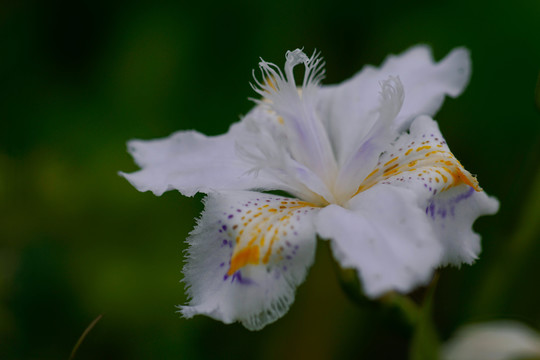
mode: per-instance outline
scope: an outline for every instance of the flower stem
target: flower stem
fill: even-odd
[[[73,349],[69,358],[69,360],[73,360],[78,349],[88,334],[102,317],[104,315],[100,314],[90,323],[79,338]]]

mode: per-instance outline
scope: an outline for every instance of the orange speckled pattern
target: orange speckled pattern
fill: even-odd
[[[482,191],[475,177],[466,170],[451,152],[438,129],[433,129],[432,133],[402,135],[396,142],[391,152],[387,152],[382,154],[376,167],[365,179],[359,187],[355,195],[379,183],[394,184],[398,182],[419,184],[433,193],[433,195],[447,190],[453,187],[463,184],[469,185],[477,191]]]
[[[241,269],[249,265],[267,265],[292,258],[296,254],[295,239],[298,235],[295,225],[303,220],[306,215],[319,208],[315,205],[294,199],[261,194],[259,198],[247,202],[240,206],[231,208],[231,211],[223,214],[225,218],[219,231],[228,238],[227,242],[232,249],[229,267],[226,273],[227,277],[231,276]]]

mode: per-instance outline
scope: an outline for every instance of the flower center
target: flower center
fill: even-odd
[[[321,206],[336,204],[345,206],[352,197],[378,183],[388,182],[392,178],[412,175],[420,179],[427,178],[436,183],[447,184],[446,189],[462,182],[478,189],[476,181],[458,162],[443,142],[427,140],[416,146],[414,141],[391,151],[399,141],[403,142],[410,137],[407,133],[399,134],[394,126],[395,119],[401,109],[404,99],[404,91],[400,78],[391,76],[381,83],[380,102],[364,114],[358,114],[364,118],[352,120],[359,123],[347,123],[327,112],[321,112],[321,101],[331,101],[318,96],[319,84],[324,75],[323,63],[316,52],[310,58],[299,49],[287,53],[284,73],[275,65],[262,60],[259,64],[263,80],[254,79],[257,85],[252,88],[264,98],[256,101],[260,105],[246,117],[246,123],[254,136],[239,146],[244,158],[255,164],[254,171],[266,171],[265,176],[272,176],[283,183],[283,189],[302,199]],[[302,86],[298,88],[294,79],[293,68],[303,63],[305,70]],[[346,130],[336,135],[335,130],[341,124]],[[348,145],[342,146],[344,140]],[[245,258],[250,259],[247,252]]]

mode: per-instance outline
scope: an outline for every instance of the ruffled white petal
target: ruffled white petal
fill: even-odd
[[[434,232],[424,212],[416,205],[417,201],[416,194],[410,190],[397,188],[387,185],[377,185],[366,191],[359,194],[350,201],[348,209],[334,205],[325,208],[318,214],[316,224],[319,235],[330,240],[334,255],[343,268],[355,268],[361,280],[365,294],[373,299],[389,291],[409,292],[419,285],[424,285],[430,280],[434,270],[439,264],[442,256],[442,247],[436,239]]]
[[[377,119],[370,130],[366,135],[365,138],[359,139],[356,150],[353,150],[343,162],[340,167],[334,191],[341,204],[344,203],[354,195],[358,188],[358,186],[369,174],[375,166],[379,159],[380,155],[397,136],[393,123],[396,116],[400,110],[403,102],[403,88],[399,78],[390,77],[381,84],[380,103],[377,113]]]
[[[476,180],[459,162],[451,152],[435,121],[425,115],[414,120],[409,133],[404,133],[387,150],[380,158],[378,170],[363,186],[368,187],[376,183],[388,184],[409,189],[416,193],[419,208],[423,209],[439,240],[444,247],[444,254],[441,265],[449,263],[457,265],[464,263],[472,263],[477,257],[480,251],[480,236],[473,231],[472,225],[479,216],[497,213],[498,200],[487,196],[478,185]]]
[[[468,49],[456,48],[438,63],[434,62],[429,47],[425,46],[416,46],[399,55],[388,57],[381,67],[366,66],[359,73],[349,80],[339,85],[324,87],[319,94],[320,98],[318,106],[332,142],[335,147],[338,162],[347,157],[355,149],[359,139],[364,139],[376,120],[375,112],[379,104],[378,100],[380,84],[391,76],[399,77],[403,85],[405,97],[402,108],[395,120],[395,125],[398,130],[405,130],[416,116],[423,114],[428,115],[434,115],[441,106],[446,95],[454,97],[461,93],[469,81],[471,69]]]
[[[425,46],[418,46],[397,57],[389,57],[381,67],[381,72],[396,73],[400,76],[404,86],[406,96],[402,109],[396,120],[396,126],[402,130],[408,128],[413,119],[420,115],[433,116],[442,106],[445,96],[455,97],[461,94],[469,82],[471,70],[470,52],[465,48],[456,48],[438,63],[434,62],[429,47]]]
[[[492,322],[469,325],[459,330],[443,347],[441,354],[442,360],[510,360],[540,357],[540,334],[521,323],[513,321],[496,321]]]
[[[453,188],[432,199],[426,208],[426,212],[430,218],[439,239],[441,240],[445,250],[441,265],[450,264],[459,265],[463,263],[472,264],[477,258],[481,250],[480,239],[480,235],[474,232],[472,226],[479,216],[495,214],[498,210],[499,204],[497,200],[489,196],[483,191],[479,192],[475,191],[472,187],[465,185]]]
[[[262,105],[258,105],[242,119],[245,130],[244,136],[238,137],[237,146],[238,157],[250,165],[251,171],[263,178],[274,179],[281,184],[279,189],[284,190],[304,200],[322,204],[334,201],[334,197],[323,180],[308,167],[295,158],[290,145],[292,140],[289,136],[284,120],[273,111]]]
[[[133,140],[128,143],[128,150],[142,170],[129,174],[119,173],[140,191],[151,191],[158,196],[166,191],[176,189],[186,196],[192,196],[196,193],[222,189],[233,190],[256,189],[279,189],[288,190],[286,186],[280,186],[278,180],[266,177],[258,177],[250,171],[251,165],[238,158],[236,151],[236,143],[246,132],[242,123],[232,125],[228,133],[219,136],[209,137],[194,131],[180,131],[166,138],[147,141]]]
[[[188,306],[181,306],[181,313],[188,318],[198,314],[204,314],[227,323],[238,321],[251,330],[258,330],[285,314],[294,299],[295,289],[304,280],[307,270],[313,262],[316,242],[313,216],[320,210],[310,204],[294,199],[252,192],[232,191],[209,194],[205,204],[205,210],[196,228],[188,239],[189,246],[187,263],[184,268],[185,281],[191,299]]]

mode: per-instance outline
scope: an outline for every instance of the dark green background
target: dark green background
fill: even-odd
[[[496,216],[480,219],[474,227],[483,235],[483,253],[476,265],[442,269],[435,301],[435,320],[443,340],[465,322],[511,317],[540,328],[539,241],[540,204],[539,150],[540,113],[534,108],[534,91],[540,68],[540,2],[535,0],[507,2],[481,1],[337,1],[197,2],[135,3],[128,1],[3,1],[0,10],[0,359],[66,359],[80,334],[98,314],[105,314],[78,351],[77,359],[88,359],[321,358],[401,359],[407,351],[408,334],[393,314],[372,305],[354,306],[340,290],[327,247],[319,246],[316,262],[287,316],[260,332],[250,333],[237,324],[228,326],[201,316],[187,321],[176,315],[174,305],[186,302],[181,277],[183,242],[201,210],[200,196],[190,200],[173,191],[158,198],[149,193],[139,193],[116,173],[137,170],[124,146],[127,139],[163,137],[178,129],[195,129],[210,135],[222,133],[253,105],[246,97],[255,95],[248,85],[259,58],[282,64],[286,50],[300,47],[320,49],[327,62],[327,84],[341,82],[356,73],[365,63],[380,64],[387,54],[400,52],[417,43],[428,43],[439,60],[456,46],[467,46],[472,54],[473,68],[471,84],[460,98],[447,100],[436,118],[455,155],[477,176],[484,189],[501,200],[501,210]]]

